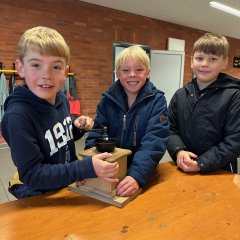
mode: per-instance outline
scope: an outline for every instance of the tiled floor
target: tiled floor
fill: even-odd
[[[16,168],[13,163],[11,157],[10,151],[7,145],[8,144],[3,143],[1,144],[0,145],[0,204],[3,203],[10,201],[16,200],[16,198],[9,193],[8,190],[8,183],[11,178],[12,178],[16,171]],[[85,138],[83,138],[76,142],[76,151],[78,152],[82,150],[84,145]]]
[[[1,144],[0,147],[0,203],[2,203],[10,201],[15,200],[15,197],[14,197],[7,191],[9,179],[15,174],[16,169],[12,162],[10,151],[6,144]]]
[[[10,201],[16,200],[16,198],[11,195],[8,191],[8,183],[16,171],[16,169],[12,161],[10,151],[7,145],[7,144],[2,143],[4,144],[0,144],[0,203],[4,203]],[[76,151],[78,152],[82,150],[83,150],[85,138],[84,136],[83,138],[76,142]],[[168,154],[169,153],[166,153],[161,161],[162,162],[168,161],[170,158]]]

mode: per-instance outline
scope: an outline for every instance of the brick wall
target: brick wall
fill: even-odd
[[[184,83],[191,79],[190,59],[192,47],[196,39],[204,33],[203,31],[148,18],[86,3],[76,0],[23,0],[19,1],[13,0],[1,0],[0,5],[0,61],[4,63],[4,69],[12,69],[12,65],[17,57],[17,43],[21,34],[27,29],[36,26],[41,25],[54,28],[62,34],[69,45],[71,50],[70,68],[75,74],[77,81],[77,90],[80,98],[83,114],[94,116],[97,103],[99,102],[102,92],[104,92],[112,82],[112,45],[113,41],[121,41],[149,45],[152,49],[161,50],[166,50],[168,37],[176,38],[185,40],[186,56],[185,62]],[[228,38],[231,46],[230,51],[230,61],[229,66],[226,72],[236,77],[240,78],[240,73],[239,68],[232,68],[233,56],[240,56],[240,39]]]

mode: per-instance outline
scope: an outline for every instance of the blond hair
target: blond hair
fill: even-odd
[[[223,56],[224,60],[225,59],[228,57],[228,53],[229,45],[228,41],[225,36],[223,36],[219,34],[210,33],[206,33],[196,41],[193,48],[193,55],[196,51],[199,52],[203,52],[207,54],[213,54],[219,56]]]
[[[18,44],[18,48],[20,60],[23,62],[23,58],[24,58],[27,51],[29,49],[38,51],[38,52],[43,55],[50,56],[48,55],[62,57],[66,60],[66,64],[68,64],[70,56],[70,51],[68,46],[61,34],[55,30],[47,27],[39,26],[26,30],[24,33],[21,37]]]
[[[115,62],[115,70],[116,74],[120,70],[121,66],[126,64],[126,61],[130,58],[132,58],[138,61],[145,66],[146,70],[150,70],[150,61],[149,57],[146,52],[143,48],[137,45],[135,45],[124,49],[119,55]]]

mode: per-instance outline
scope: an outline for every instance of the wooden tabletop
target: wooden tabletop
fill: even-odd
[[[232,240],[240,240],[240,175],[225,172],[221,171],[206,175],[194,174],[184,174],[171,162],[160,164],[146,189],[127,205],[123,208],[119,208],[64,189],[56,193],[33,197],[6,203],[0,205],[0,240],[58,240],[62,239],[69,240],[116,240],[121,239],[153,240],[157,239],[170,240],[207,240],[211,239],[221,240],[225,239]]]

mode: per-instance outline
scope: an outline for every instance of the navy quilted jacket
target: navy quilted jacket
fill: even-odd
[[[140,183],[143,188],[146,184],[147,180],[158,164],[165,152],[169,134],[169,125],[168,120],[167,105],[164,93],[154,87],[155,86],[148,80],[138,95],[135,102],[129,110],[128,108],[127,97],[123,88],[118,79],[103,95],[103,97],[97,108],[97,115],[94,121],[94,128],[103,128],[105,125],[108,129],[109,138],[116,138],[117,140],[116,146],[120,148],[129,149],[133,152],[128,158],[128,170],[127,175],[131,176]],[[85,148],[89,148],[94,146],[94,139],[102,137],[101,133],[91,132],[86,140],[86,144]]]

